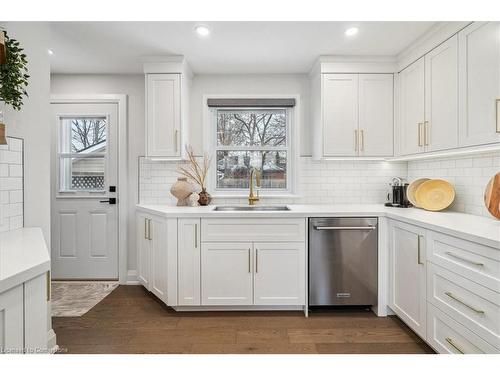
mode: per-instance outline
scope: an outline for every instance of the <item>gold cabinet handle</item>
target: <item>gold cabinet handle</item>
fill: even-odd
[[[497,98],[495,101],[496,109],[495,114],[496,112],[496,132],[499,133],[500,133],[500,98]]]
[[[152,240],[151,231],[151,221],[153,220],[149,219],[148,220],[148,239],[151,240]]]
[[[51,299],[51,275],[50,270],[46,272],[46,301],[50,301]]]
[[[174,132],[175,149],[175,152],[179,151],[178,150],[178,135],[179,131],[176,129]]]
[[[256,259],[255,266],[255,273],[258,273],[258,249],[255,249],[255,261]]]
[[[144,239],[149,239],[147,234],[148,220],[147,218],[144,218]]]
[[[194,243],[194,247],[197,248],[198,244],[197,246],[198,242],[198,238],[196,237],[198,237],[197,233],[198,229],[197,230],[198,226],[199,225],[195,224]]]
[[[429,136],[428,135],[429,125],[429,121],[425,121],[424,124],[424,145],[427,146],[429,145],[429,141],[428,140]]]
[[[354,130],[354,149],[357,153],[358,149],[359,141],[358,134],[358,130],[356,130],[358,129]]]
[[[459,256],[449,251],[445,253],[449,256],[460,260],[477,266],[484,266],[484,264],[482,263],[476,262]]]
[[[362,129],[360,130],[361,140],[361,149],[359,150],[364,151],[364,130]]]
[[[248,248],[248,273],[251,273],[251,250],[252,249]]]
[[[418,123],[417,127],[418,133],[418,146],[421,147],[423,146],[421,138],[423,137],[421,137],[422,129],[421,131],[422,127],[423,124],[422,123]]]
[[[417,262],[419,265],[423,265],[424,263],[421,262],[421,237],[423,236],[418,235],[417,240]]]
[[[465,352],[457,345],[454,342],[451,338],[447,337],[446,336],[446,341],[457,351],[461,354],[465,354]]]
[[[485,314],[485,312],[474,307],[463,301],[455,296],[450,292],[445,292],[446,295],[452,299],[458,302],[471,310],[478,314]]]

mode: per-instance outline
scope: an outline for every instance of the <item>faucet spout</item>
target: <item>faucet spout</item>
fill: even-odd
[[[249,194],[248,199],[249,205],[254,205],[255,203],[256,202],[260,200],[258,191],[257,190],[257,195],[254,194],[254,184],[253,186],[254,179],[254,175],[255,177],[256,183],[256,187],[260,189],[260,184],[261,180],[260,178],[260,174],[257,169],[253,168],[252,168],[250,173],[249,182]]]

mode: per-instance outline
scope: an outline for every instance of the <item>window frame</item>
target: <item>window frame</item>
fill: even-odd
[[[66,114],[62,115],[58,115],[57,138],[57,191],[60,196],[99,197],[106,197],[106,186],[108,186],[109,151],[108,141],[109,137],[109,115],[105,114],[94,114],[88,115],[74,114],[76,115]],[[106,152],[90,152],[84,155],[73,152],[63,152],[63,135],[66,139],[71,136],[71,131],[68,129],[64,129],[63,121],[69,119],[83,119],[86,118],[103,118],[106,122]],[[71,160],[73,158],[81,159],[100,158],[104,159],[104,174],[103,189],[80,189],[76,190],[68,189],[63,189],[63,181],[67,183],[67,178],[71,178],[71,168],[64,168],[62,161],[67,159]],[[69,140],[69,144],[71,145],[71,140]]]
[[[299,125],[298,117],[300,112],[300,97],[297,95],[246,95],[242,96],[228,95],[205,95],[203,101],[205,110],[204,113],[204,127],[205,151],[210,154],[212,158],[207,180],[207,189],[213,197],[229,198],[233,197],[238,198],[248,197],[248,188],[240,189],[218,188],[216,183],[217,169],[217,150],[244,151],[275,150],[287,152],[287,168],[286,189],[259,189],[259,192],[262,197],[296,197],[298,152],[297,137]],[[222,107],[212,108],[208,107],[207,100],[216,98],[240,98],[245,99],[250,98],[295,99],[296,103],[294,107],[274,107],[285,110],[287,122],[286,136],[287,138],[286,146],[274,146],[264,147],[256,146],[252,147],[240,146],[217,146],[217,110],[222,109],[247,110],[271,109],[267,107]]]

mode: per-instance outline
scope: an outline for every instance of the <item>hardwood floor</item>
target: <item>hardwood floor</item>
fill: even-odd
[[[162,303],[140,286],[120,286],[82,317],[73,318],[63,317],[53,318],[53,327],[57,335],[57,341],[63,353],[246,353],[378,353],[382,354],[411,353],[434,353],[431,349],[396,317],[379,318],[369,311],[350,310],[314,312],[308,319],[300,312],[176,312]]]

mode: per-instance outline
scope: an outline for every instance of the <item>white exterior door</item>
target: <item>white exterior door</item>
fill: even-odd
[[[180,145],[181,117],[181,97],[180,74],[147,74],[146,89],[147,116],[146,137],[146,148],[147,156],[152,157],[180,157],[181,153]]]
[[[202,243],[201,267],[202,273],[201,281],[202,289],[202,305],[253,305],[252,243]]]
[[[424,59],[423,57],[400,72],[399,76],[400,88],[399,92],[400,96],[400,112],[399,116],[400,150],[401,155],[415,154],[424,151],[423,146],[424,102],[424,83],[425,79],[424,70]]]
[[[322,89],[323,144],[324,152],[324,156],[328,157],[337,156],[354,156],[358,154],[358,143],[357,139],[358,123],[358,74],[323,74]]]
[[[459,83],[460,93],[459,142],[460,146],[477,145],[500,142],[500,22],[475,22],[466,28],[459,32]]]
[[[303,305],[305,302],[305,243],[295,242],[290,243],[254,243],[255,268],[254,269],[254,305]]]
[[[393,114],[394,110],[393,101],[393,74],[359,74],[359,156],[393,156]]]
[[[391,220],[390,229],[390,308],[411,328],[423,338],[426,334],[426,277],[425,254],[425,232],[423,229]]]
[[[189,305],[200,305],[200,255],[201,251],[200,246],[200,219],[196,218],[194,219],[178,219],[178,251],[177,255],[178,259],[178,303],[180,306]]]
[[[448,149],[457,147],[458,143],[458,37],[455,35],[428,53],[425,57],[425,108],[424,139],[426,151],[434,151]]]
[[[118,163],[117,143],[118,121],[118,103],[58,103],[52,104],[53,120],[52,167],[52,212],[51,217],[52,239],[52,275],[54,279],[118,279],[118,228],[116,200],[119,194],[117,187]]]

